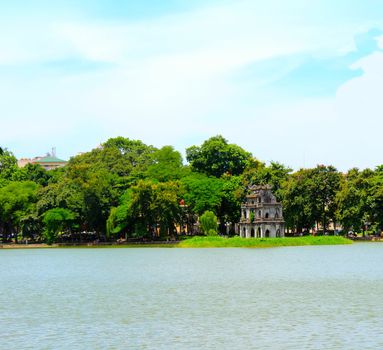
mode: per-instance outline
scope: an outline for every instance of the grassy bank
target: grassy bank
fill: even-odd
[[[209,248],[232,247],[257,248],[279,247],[284,246],[297,246],[320,245],[330,245],[351,244],[352,240],[337,236],[307,236],[305,237],[272,238],[248,239],[237,237],[230,238],[216,237],[195,237],[181,242],[178,246],[184,248]]]

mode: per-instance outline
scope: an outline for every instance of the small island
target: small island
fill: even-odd
[[[299,246],[324,245],[332,245],[351,244],[353,240],[338,236],[308,236],[306,237],[286,237],[282,239],[276,238],[245,239],[238,237],[229,238],[219,237],[196,237],[183,241],[178,244],[178,247],[187,248],[269,248],[276,247]]]

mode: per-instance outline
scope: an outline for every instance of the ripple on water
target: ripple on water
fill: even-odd
[[[351,246],[317,247],[301,247],[266,249],[72,249],[0,251],[0,349],[6,349],[252,349],[383,349],[383,304],[379,301],[383,293],[383,244],[355,244]]]

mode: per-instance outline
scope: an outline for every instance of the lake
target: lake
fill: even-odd
[[[78,249],[52,249],[0,250],[0,349],[250,349],[383,349],[383,243],[359,243],[345,246],[317,246],[264,249],[186,249],[164,248]]]

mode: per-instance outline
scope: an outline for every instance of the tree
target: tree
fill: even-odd
[[[137,184],[129,189],[121,199],[121,204],[111,212],[108,220],[109,232],[116,233],[126,230],[137,237],[152,236],[156,236],[158,227],[161,236],[169,236],[175,232],[175,225],[179,223],[181,215],[180,201],[182,190],[179,183],[173,181],[161,183],[156,183],[146,180],[140,180]]]
[[[219,207],[217,211],[217,215],[219,220],[219,229],[221,233],[226,232],[226,224],[229,223],[230,225],[229,229],[229,233],[233,235],[235,234],[235,229],[234,224],[239,222],[241,214],[241,204],[245,198],[246,194],[246,188],[243,184],[242,177],[238,176],[232,176],[224,175],[222,178],[223,183],[222,185],[222,189],[220,194],[221,198],[221,202]]]
[[[0,231],[3,235],[3,240],[7,240],[10,235],[14,235],[17,244],[18,235],[21,231],[23,219],[35,212],[35,204],[37,200],[37,196],[39,185],[30,181],[26,181],[24,182],[11,182],[0,189]]]
[[[159,228],[161,237],[171,236],[171,235],[176,234],[176,225],[180,223],[181,215],[181,211],[180,202],[182,193],[182,189],[179,183],[174,181],[170,181],[153,185],[153,198],[152,209],[154,213],[155,221]]]
[[[221,136],[216,136],[207,140],[200,146],[195,146],[189,147],[186,151],[186,157],[191,166],[192,170],[216,177],[220,177],[224,174],[236,175],[240,175],[249,164],[251,159],[251,154],[243,149],[239,146],[234,144],[230,144]]]
[[[340,187],[341,175],[334,167],[320,165],[312,169],[302,169],[290,176],[289,179],[283,182],[280,194],[283,199],[285,218],[287,226],[296,229],[300,232],[304,228],[310,228],[314,226],[315,222],[322,222],[323,231],[325,231],[329,219],[336,220],[336,195]]]
[[[0,179],[7,180],[11,180],[11,179],[13,175],[17,170],[17,160],[13,153],[9,151],[5,148],[0,148]]]
[[[110,139],[99,147],[91,151],[72,158],[66,167],[68,172],[83,167],[87,168],[90,172],[103,170],[108,172],[115,177],[115,182],[124,190],[130,185],[143,178],[144,173],[153,162],[153,154],[156,150],[155,147],[146,145],[138,140],[131,140],[127,138],[119,137]]]
[[[220,232],[226,232],[226,223],[231,223],[230,232],[234,233],[234,223],[238,222],[240,215],[240,207],[245,195],[245,187],[243,186],[241,177],[237,176],[224,175],[222,178],[209,177],[205,175],[196,173],[181,179],[185,192],[184,199],[190,214],[194,213],[201,216],[206,211],[212,211],[216,213],[218,217],[220,226]]]
[[[218,226],[217,219],[216,215],[213,212],[209,211],[205,211],[205,213],[201,216],[199,221],[200,221],[201,228],[202,230],[206,235],[213,236],[217,235],[217,230]]]
[[[312,201],[316,204],[316,217],[317,221],[322,221],[323,232],[325,232],[328,218],[331,218],[335,223],[336,215],[336,195],[340,187],[341,176],[334,166],[319,165],[311,171],[310,193],[312,197]]]
[[[355,168],[349,171],[346,175],[342,177],[341,185],[336,197],[337,206],[337,210],[336,214],[339,221],[343,226],[345,230],[355,230],[357,231],[364,230],[364,223],[369,220],[371,220],[371,209],[369,206],[369,199],[372,183],[372,179],[375,175],[373,171],[369,169],[367,169],[362,172]]]
[[[171,146],[165,146],[160,149],[153,152],[152,157],[153,161],[151,165],[149,165],[146,171],[146,177],[151,180],[155,180],[163,182],[174,180],[178,180],[184,176],[189,170],[184,166],[182,162],[182,155]]]
[[[184,198],[185,202],[194,213],[201,215],[208,210],[217,212],[221,205],[222,199],[224,182],[223,180],[201,174],[193,174],[182,179],[181,182],[184,186],[185,192]]]
[[[43,186],[47,186],[50,179],[51,178],[50,173],[44,169],[41,165],[30,163],[23,167],[24,168],[19,168],[13,173],[12,178],[13,181],[32,181],[39,184]]]
[[[312,201],[309,181],[310,177],[310,170],[306,169],[301,169],[290,176],[287,180],[283,182],[281,190],[282,194],[282,202],[284,210],[284,217],[286,222],[286,226],[301,233],[304,228],[311,229],[315,224],[316,217],[315,210],[315,202]]]
[[[43,216],[44,213],[51,209],[58,208],[66,209],[74,213],[77,224],[83,230],[87,230],[86,224],[84,202],[84,194],[80,185],[68,178],[63,178],[57,183],[51,183],[47,186],[40,189],[38,195],[38,201],[36,205],[37,212],[39,216]]]
[[[366,221],[370,222],[371,227],[377,232],[381,231],[383,227],[383,166],[378,166],[372,176],[369,180],[369,188],[367,192],[366,200],[367,208],[365,217]]]
[[[283,183],[288,180],[290,172],[293,170],[280,163],[276,162],[271,162],[269,167],[262,163],[254,160],[249,167],[245,170],[244,175],[244,185],[248,186],[251,185],[271,185],[273,190],[274,195],[276,196],[277,200],[281,201],[282,197],[281,188]]]
[[[68,230],[72,227],[75,217],[74,213],[69,210],[61,208],[55,208],[51,209],[44,213],[43,218],[43,222],[45,226],[44,237],[48,245],[54,243],[63,231]]]
[[[132,193],[132,189],[128,189],[120,198],[120,204],[116,207],[112,207],[108,218],[106,224],[106,232],[107,238],[114,238],[118,235],[124,234],[126,239],[128,238],[128,234],[132,234],[135,223],[135,219],[132,212],[132,204],[133,198]]]
[[[25,239],[41,239],[40,234],[42,230],[42,224],[41,219],[34,210],[33,212],[25,215],[20,219],[20,224],[21,236]]]

